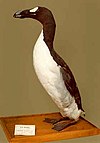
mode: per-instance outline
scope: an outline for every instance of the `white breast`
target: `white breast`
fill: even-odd
[[[43,39],[43,29],[34,47],[33,54],[33,62],[36,73],[41,83],[48,93],[52,98],[59,108],[63,116],[70,116],[68,117],[73,118],[72,116],[74,116],[74,118],[76,118],[79,116],[78,109],[74,99],[70,94],[66,88],[63,80],[62,75],[60,71],[60,66],[57,65],[55,61],[54,61],[46,44]]]

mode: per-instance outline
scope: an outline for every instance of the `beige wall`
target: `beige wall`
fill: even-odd
[[[58,0],[60,1],[54,0],[0,0],[0,116],[20,115],[25,114],[31,114],[48,112],[52,112],[59,111],[55,105],[39,83],[34,71],[32,64],[32,52],[33,46],[36,40],[41,29],[41,26],[38,22],[30,20],[24,20],[14,19],[12,16],[15,11],[22,9],[29,8],[40,5],[45,6],[51,9],[54,14],[56,18],[57,25],[57,29],[55,41],[55,46],[56,50],[65,60],[69,65],[73,72],[77,80],[78,84],[81,94],[84,108],[86,112],[86,118],[92,122],[100,128],[100,56],[100,0]],[[90,143],[100,143],[100,137],[96,136],[95,137],[91,137],[72,140],[64,141],[59,142],[74,143]],[[0,128],[0,143],[7,143],[5,136]]]

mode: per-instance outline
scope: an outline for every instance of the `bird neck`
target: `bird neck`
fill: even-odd
[[[44,40],[48,47],[50,51],[53,49],[53,44],[55,33],[56,26],[55,21],[54,21],[47,23],[47,22],[43,24],[43,30]]]

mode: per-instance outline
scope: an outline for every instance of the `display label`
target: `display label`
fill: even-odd
[[[35,125],[15,125],[15,130],[14,135],[18,135],[31,136],[35,135]]]

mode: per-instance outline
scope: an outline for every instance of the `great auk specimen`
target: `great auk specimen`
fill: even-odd
[[[84,111],[82,107],[81,99],[79,91],[73,75],[70,69],[63,59],[58,55],[54,49],[53,43],[54,39],[56,24],[53,15],[50,10],[44,7],[37,6],[39,7],[37,7],[16,12],[14,15],[15,18],[19,18],[21,19],[26,18],[30,18],[38,20],[42,25],[43,27],[34,47],[33,54],[33,62],[36,73],[41,83],[58,107],[63,118],[59,119],[52,119],[46,118],[44,121],[48,123],[52,123],[54,125],[53,128],[54,129],[58,131],[59,131],[65,128],[78,122],[79,118]]]

